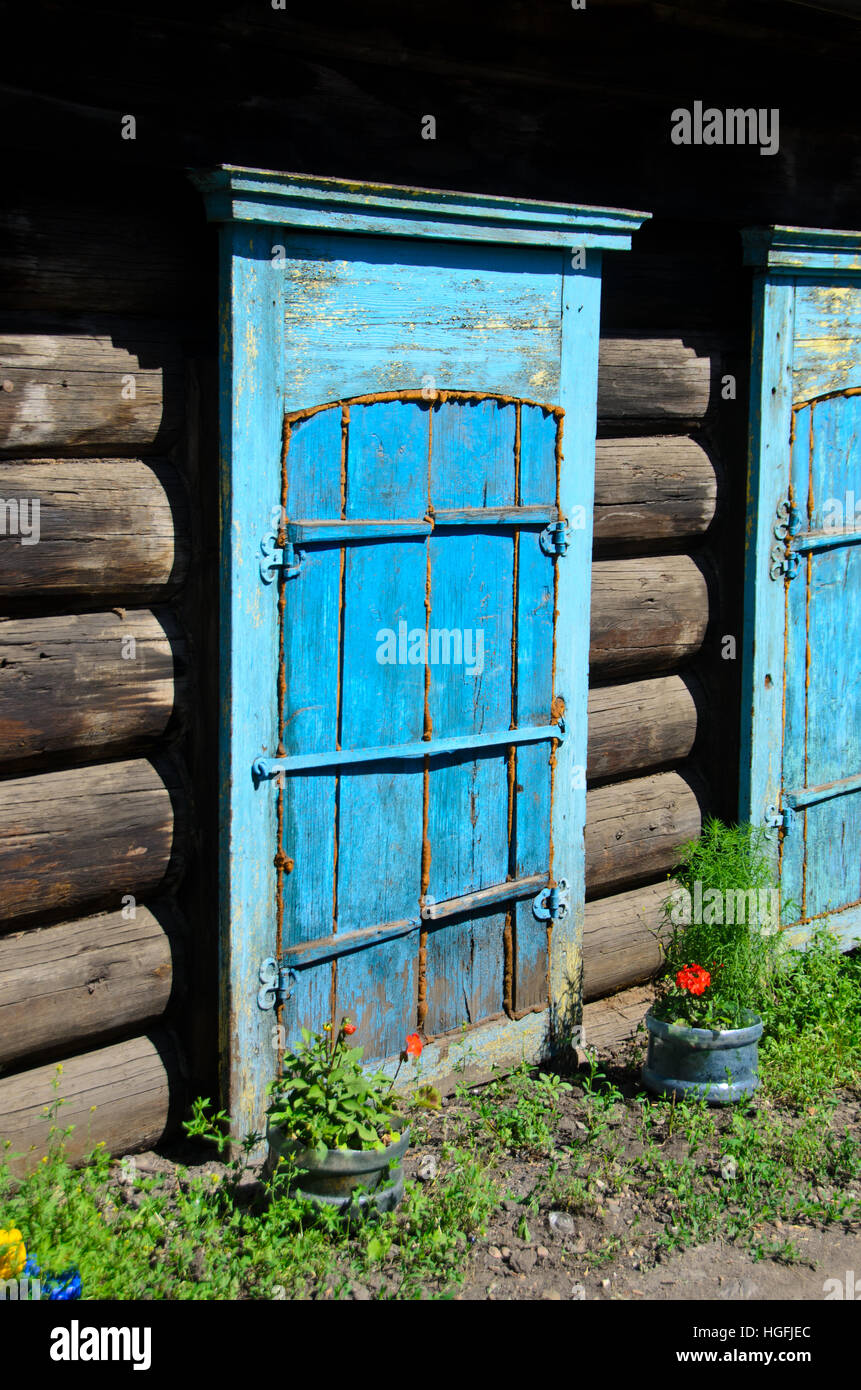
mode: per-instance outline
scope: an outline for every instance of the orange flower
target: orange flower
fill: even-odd
[[[342,1026],[343,1033],[347,1036],[353,1035],[357,1030],[356,1025],[346,1022]]]
[[[419,1057],[422,1051],[423,1045],[420,1037],[416,1032],[407,1036],[405,1049],[407,1057]]]

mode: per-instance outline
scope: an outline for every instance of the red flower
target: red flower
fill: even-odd
[[[356,1025],[346,1022],[342,1026],[343,1033],[347,1036],[352,1036],[357,1030]]]
[[[419,1057],[422,1051],[423,1045],[420,1037],[416,1032],[407,1036],[405,1052],[408,1057]]]
[[[676,983],[679,988],[684,989],[697,996],[701,995],[711,982],[711,977],[709,972],[699,965],[691,964],[679,971],[676,977]]]

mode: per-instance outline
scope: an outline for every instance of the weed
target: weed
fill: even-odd
[[[558,1117],[561,1096],[572,1089],[571,1085],[555,1075],[540,1072],[536,1078],[525,1063],[507,1077],[498,1079],[476,1096],[471,1096],[472,1109],[482,1128],[504,1151],[540,1154],[551,1152],[554,1146],[552,1127]]]

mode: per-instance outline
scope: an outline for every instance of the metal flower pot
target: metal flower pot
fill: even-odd
[[[758,1041],[764,1031],[760,1016],[748,1011],[746,1025],[737,1029],[713,1030],[668,1023],[647,1014],[646,1020],[649,1036],[647,1059],[641,1073],[643,1082],[648,1089],[663,1096],[703,1098],[714,1104],[729,1104],[752,1095],[759,1086],[758,1067]]]
[[[371,1205],[379,1211],[389,1211],[399,1204],[404,1192],[403,1157],[409,1145],[410,1127],[405,1128],[399,1141],[381,1150],[328,1150],[321,1161],[312,1149],[303,1149],[294,1141],[287,1139],[279,1127],[268,1125],[269,1154],[267,1168],[271,1174],[280,1158],[292,1161],[300,1171],[293,1187],[297,1193],[313,1203],[346,1209]],[[366,1189],[356,1197],[356,1188]]]

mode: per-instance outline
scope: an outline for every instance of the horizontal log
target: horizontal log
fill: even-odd
[[[623,776],[639,770],[686,758],[691,752],[697,733],[698,712],[693,683],[689,677],[672,675],[648,680],[636,681],[590,689],[588,699],[588,742],[587,777],[591,780]]]
[[[695,345],[676,337],[603,337],[599,343],[598,418],[601,422],[619,421],[628,424],[659,421],[669,426],[693,426],[700,422],[709,408],[711,390],[713,349],[698,341]]]
[[[670,878],[658,883],[591,901],[585,906],[583,944],[583,990],[585,999],[592,999],[646,980],[656,973],[662,962],[660,942],[669,939],[669,924],[664,912],[664,905],[675,884]]]
[[[703,535],[711,523],[716,510],[717,480],[714,465],[705,450],[686,435],[597,440],[596,450],[595,499],[593,540],[598,551],[612,546],[672,541]]]
[[[173,327],[149,321],[106,318],[80,319],[61,325],[34,315],[10,325],[8,318],[0,340],[0,447],[4,452],[56,452],[68,455],[88,455],[107,445],[115,453],[162,450],[174,440],[183,418],[183,376],[180,335]]]
[[[86,902],[113,907],[128,893],[139,899],[158,891],[181,870],[187,814],[186,798],[177,766],[165,759],[156,764],[142,758],[6,780],[0,787],[0,923],[60,910],[70,913]]]
[[[644,1019],[655,997],[655,990],[653,985],[640,985],[605,998],[588,1003],[583,1008],[583,1044],[586,1049],[596,1051],[600,1056],[634,1038]]]
[[[647,671],[657,673],[677,667],[692,658],[702,645],[709,619],[709,594],[703,571],[688,554],[594,561],[592,569],[590,663],[591,677],[605,679]]]
[[[60,751],[118,749],[163,738],[184,712],[187,682],[187,644],[173,615],[168,611],[131,610],[36,618],[0,619],[0,762],[14,762]]]
[[[63,1060],[57,1090],[58,1064],[54,1062],[0,1078],[0,1153],[5,1141],[10,1141],[10,1169],[18,1177],[33,1169],[49,1148],[51,1120],[42,1111],[59,1099],[63,1101],[57,1122],[61,1128],[75,1126],[64,1147],[69,1161],[78,1162],[99,1142],[111,1153],[120,1154],[153,1147],[174,1128],[185,1102],[181,1063],[172,1040],[161,1028],[150,1033]]]
[[[176,467],[161,461],[149,463],[136,459],[0,461],[0,497],[6,505],[6,522],[0,535],[0,594],[25,597],[40,595],[112,595],[150,599],[164,596],[183,583],[189,562],[189,511],[186,491]],[[8,511],[14,501],[18,510]]]
[[[131,902],[121,910],[0,937],[0,1066],[50,1050],[56,1056],[111,1032],[126,1031],[162,1016],[177,983],[175,966],[180,931],[175,910],[166,902],[148,907]]]
[[[586,799],[585,862],[586,891],[589,896],[615,891],[638,882],[652,879],[674,868],[678,847],[701,832],[701,812],[698,797],[688,780],[675,771],[589,789]]]

